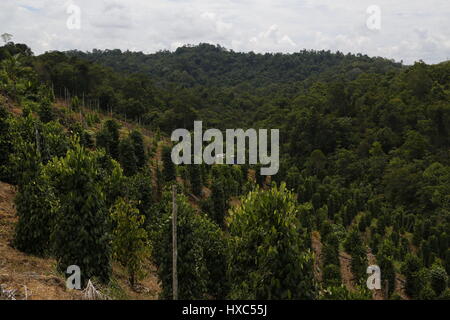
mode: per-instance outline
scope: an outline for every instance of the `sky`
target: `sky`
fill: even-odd
[[[240,52],[278,52],[289,53],[305,49],[326,50],[366,54],[370,56],[380,56],[410,64],[421,59],[428,63],[438,63],[450,59],[450,0],[280,0],[72,0],[0,0],[0,34],[7,33],[13,35],[12,41],[29,45],[35,54],[53,50],[69,50],[116,49],[138,51],[150,53],[162,50],[173,50],[185,44],[213,43]]]

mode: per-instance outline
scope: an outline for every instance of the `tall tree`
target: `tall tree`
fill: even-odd
[[[258,190],[251,192],[241,199],[241,205],[231,209],[229,221],[230,235],[230,252],[228,265],[229,271],[228,277],[231,281],[230,299],[313,299],[317,296],[314,283],[312,254],[306,248],[305,238],[302,238],[302,230],[298,220],[298,207],[295,195],[283,184],[280,188],[274,187],[266,191]]]

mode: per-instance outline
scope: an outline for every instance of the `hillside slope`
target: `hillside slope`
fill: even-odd
[[[0,181],[0,285],[4,291],[13,291],[15,300],[76,300],[83,299],[85,295],[80,291],[66,289],[65,279],[63,274],[56,272],[56,260],[48,258],[40,258],[20,252],[11,246],[14,234],[14,227],[17,220],[14,204],[14,198],[16,194],[16,187]],[[120,266],[114,265],[114,287],[103,288],[111,299],[153,300],[157,298],[160,290],[156,274],[155,268],[150,264],[147,270],[147,276],[134,291],[127,284],[127,278],[125,273]],[[0,295],[0,299],[5,298]]]
[[[81,298],[81,293],[76,291],[67,291],[65,285],[65,281],[62,275],[56,273],[55,268],[56,262],[52,259],[45,259],[39,258],[25,254],[11,247],[11,243],[13,238],[14,226],[17,220],[13,203],[16,192],[15,188],[11,185],[0,182],[0,285],[7,290],[16,290],[15,299],[44,300],[69,300]]]

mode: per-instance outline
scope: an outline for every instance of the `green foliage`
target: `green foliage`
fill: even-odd
[[[203,185],[201,167],[202,166],[193,164],[188,166],[188,169],[190,173],[190,180],[192,192],[195,196],[200,197],[202,194],[202,189]]]
[[[143,267],[150,255],[150,249],[146,231],[144,228],[145,216],[141,215],[138,209],[134,207],[132,203],[126,202],[123,198],[119,198],[114,206],[111,210],[111,216],[114,223],[112,246],[113,257],[119,261],[121,265],[127,269],[131,286],[135,285],[137,281],[141,280],[146,275],[143,271]]]
[[[162,149],[163,172],[163,177],[165,182],[169,182],[174,181],[176,177],[176,173],[175,166],[172,160],[171,155],[172,150],[170,147],[164,146]]]
[[[75,96],[71,99],[70,104],[70,109],[74,111],[79,111],[80,107],[80,98],[79,100],[78,96]]]
[[[295,195],[283,184],[280,188],[274,187],[267,191],[256,190],[241,199],[241,205],[231,209],[229,218],[230,242],[230,252],[228,265],[229,279],[232,279],[230,295],[231,299],[313,299],[316,294],[312,270],[312,255],[306,248],[301,227],[298,222],[298,209]]]
[[[448,285],[448,278],[449,280],[447,273],[443,267],[437,264],[436,264],[431,267],[430,271],[430,275],[431,287],[435,293],[439,296],[440,295],[444,292]]]
[[[327,287],[330,286],[339,286],[341,283],[341,278],[340,269],[339,265],[333,264],[327,264],[323,269],[323,275],[322,273],[323,279],[323,285]]]
[[[111,273],[110,256],[110,240],[111,236],[110,223],[101,173],[99,166],[99,160],[103,155],[97,152],[92,153],[77,145],[74,150],[70,150],[65,158],[52,160],[44,170],[51,178],[58,193],[60,207],[56,215],[56,222],[53,235],[54,252],[57,259],[59,270],[64,271],[71,265],[78,265],[82,271],[82,279],[84,283],[91,277],[96,277],[102,281],[107,282]]]
[[[406,278],[405,290],[408,295],[414,298],[418,298],[420,293],[423,288],[423,284],[424,280],[420,278],[420,273],[422,266],[420,259],[416,255],[409,254],[405,257],[405,261],[402,267],[402,272]]]
[[[224,188],[224,183],[222,177],[217,179],[213,179],[211,189],[211,195],[208,200],[210,203],[210,208],[208,212],[211,219],[216,222],[220,226],[224,226],[225,220],[225,215],[228,208],[228,204],[227,199]]]
[[[104,124],[102,130],[98,132],[96,138],[98,148],[104,148],[107,154],[108,154],[113,158],[117,160],[119,156],[119,130],[120,126],[116,121],[112,120],[107,120]]]
[[[119,146],[119,161],[123,169],[126,176],[131,176],[137,173],[138,167],[137,162],[138,160],[136,156],[134,147],[133,142],[129,137],[120,141]]]
[[[137,209],[145,216],[147,225],[152,215],[152,207],[154,203],[155,199],[153,192],[152,181],[152,177],[151,173],[149,169],[142,171],[131,177],[129,177],[125,183],[127,189],[126,196],[131,200],[135,201]]]
[[[209,297],[220,298],[225,298],[227,282],[224,278],[226,263],[226,245],[224,237],[220,229],[204,215],[196,212],[189,204],[185,196],[179,195],[177,199],[177,209],[178,271],[178,294],[180,299],[205,299]],[[161,203],[157,205],[156,210],[157,217],[155,225],[156,229],[153,233],[152,240],[154,248],[153,252],[154,260],[158,267],[158,272],[162,287],[161,298],[168,299],[172,296],[172,228],[171,216],[172,212],[171,194],[165,191]]]
[[[53,108],[50,101],[49,100],[45,100],[41,102],[41,104],[38,113],[40,119],[43,123],[47,123],[54,120],[55,118]]]
[[[10,181],[10,174],[8,166],[9,157],[13,150],[13,146],[11,142],[10,129],[10,122],[9,124],[10,115],[6,108],[0,105],[0,179],[3,181]]]
[[[346,239],[344,243],[344,247],[347,253],[351,254],[351,269],[356,278],[358,282],[363,282],[366,277],[366,270],[368,265],[367,262],[367,252],[360,235],[358,230],[355,228],[350,230]]]
[[[52,232],[54,228],[56,214],[59,208],[59,203],[48,177],[40,173],[40,169],[36,178],[21,187],[15,199],[16,208],[18,219],[15,229],[14,246],[18,249],[26,253],[41,256],[46,256],[52,254],[52,248],[50,240]]]
[[[339,286],[333,286],[329,287],[322,292],[321,291],[320,298],[322,300],[369,300],[373,297],[371,293],[366,287],[360,286],[355,291],[351,291],[347,289],[343,284]]]
[[[383,281],[387,281],[388,285],[388,294],[390,297],[393,293],[396,287],[396,277],[394,263],[392,258],[391,257],[381,256],[382,257],[378,258],[379,262],[379,266],[382,271],[381,274],[382,285],[384,285]]]
[[[148,55],[117,50],[61,53],[51,52],[35,57],[26,45],[9,43],[0,48],[0,106],[23,106],[22,116],[12,116],[0,107],[0,179],[18,185],[21,221],[18,229],[24,250],[46,255],[54,241],[47,242],[47,234],[53,232],[63,209],[69,216],[81,211],[80,221],[94,221],[104,213],[109,224],[108,211],[121,196],[135,201],[135,205],[146,218],[145,226],[152,234],[161,221],[152,206],[161,198],[162,182],[175,182],[176,173],[168,150],[163,151],[163,168],[155,159],[155,176],[145,171],[146,151],[142,137],[136,130],[120,144],[118,123],[108,119],[96,136],[96,147],[92,141],[101,113],[138,123],[145,131],[154,133],[153,152],[165,135],[180,127],[191,129],[194,119],[203,119],[205,128],[280,128],[281,137],[280,172],[269,180],[259,174],[260,167],[236,166],[191,166],[179,171],[185,187],[199,198],[203,185],[211,190],[211,196],[200,200],[207,215],[227,230],[223,222],[231,197],[243,197],[256,186],[247,177],[255,177],[258,185],[268,189],[270,183],[286,183],[298,199],[297,222],[309,232],[320,230],[324,246],[324,279],[331,287],[339,287],[338,260],[339,245],[342,241],[352,257],[352,270],[359,281],[365,279],[366,252],[370,247],[382,269],[382,277],[392,283],[396,265],[404,264],[407,290],[412,298],[443,298],[448,290],[442,292],[443,272],[432,265],[439,264],[450,274],[449,226],[450,194],[449,130],[450,112],[450,63],[427,65],[423,61],[407,67],[381,58],[321,51],[303,51],[293,54],[270,54],[238,53],[207,44]],[[281,270],[271,283],[271,255],[256,261],[245,256],[252,268],[243,267],[232,292],[235,297],[269,296],[258,288],[277,288]],[[61,182],[52,166],[78,147],[68,135],[78,136],[82,145],[88,149],[103,148],[107,154],[84,152],[95,159],[95,171],[85,167],[72,191]],[[220,288],[213,286],[224,282],[212,279],[212,273],[224,275],[225,262],[208,264],[215,259],[205,257],[213,252],[202,246],[193,250],[200,258],[193,265],[209,271],[203,279],[189,296],[214,297],[228,296],[228,284]],[[50,108],[57,98],[72,102],[70,108],[77,109],[81,95],[87,112],[83,124],[77,122],[70,111]],[[111,230],[101,224],[99,228],[81,223],[70,235],[84,240],[89,233],[107,235]],[[54,227],[42,228],[42,233],[28,234],[30,226],[44,224],[51,215],[55,217]],[[275,242],[271,236],[272,225],[268,223],[257,229],[261,234],[259,241]],[[302,250],[311,246],[311,238],[301,231]],[[220,229],[217,242],[218,252],[225,249]],[[41,218],[28,225],[28,211]],[[36,184],[39,179],[49,179],[50,191],[41,183]],[[418,267],[413,267],[411,252],[418,257]],[[91,193],[99,200],[83,204]],[[219,229],[214,223],[205,218],[214,233]],[[278,286],[292,288],[288,278]],[[336,295],[351,298],[357,297],[342,291]],[[127,177],[122,177],[122,169],[111,157],[120,161]],[[288,296],[285,291],[272,296]],[[36,196],[43,197],[42,203],[37,203]]]
[[[137,162],[137,167],[138,169],[142,169],[146,165],[147,159],[147,158],[144,145],[144,139],[142,133],[139,131],[133,130],[130,135],[129,138],[131,139],[133,146]]]

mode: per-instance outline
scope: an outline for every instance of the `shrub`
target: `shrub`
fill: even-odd
[[[143,271],[143,266],[150,253],[149,248],[149,244],[146,231],[143,227],[146,218],[130,203],[127,203],[123,198],[119,198],[114,206],[111,210],[111,216],[115,226],[113,230],[113,239],[112,244],[113,256],[121,265],[127,269],[131,286],[134,286],[145,274]]]
[[[306,248],[304,235],[298,219],[299,212],[295,194],[287,190],[283,183],[280,188],[274,187],[267,191],[257,189],[241,199],[241,205],[231,209],[229,218],[230,240],[230,249],[228,267],[228,277],[232,282],[229,298],[234,299],[313,299],[316,295],[316,288],[314,283],[312,254]]]
[[[434,264],[431,268],[430,271],[430,275],[431,287],[437,295],[441,295],[447,287],[448,280],[448,276],[444,268],[438,264]]]
[[[110,220],[106,204],[105,192],[103,192],[104,182],[98,160],[105,155],[99,152],[89,152],[77,144],[74,150],[70,150],[65,158],[55,159],[46,166],[45,170],[54,182],[61,205],[57,213],[54,233],[52,239],[59,270],[64,272],[71,265],[77,265],[81,268],[83,284],[93,276],[106,283],[109,279],[111,270],[110,259],[111,254],[110,239]]]
[[[38,177],[27,184],[20,187],[19,193],[16,195],[15,201],[18,219],[15,229],[14,246],[19,250],[26,253],[41,256],[45,256],[51,254],[51,246],[50,239],[55,220],[55,215],[59,207],[58,201],[47,177],[40,174]]]
[[[171,153],[172,151],[170,147],[166,146],[164,146],[162,150],[163,172],[162,170],[164,181],[167,182],[174,181],[176,177],[176,173],[175,166],[171,158]]]
[[[224,280],[224,275],[226,271],[226,243],[220,228],[216,225],[205,215],[194,211],[185,196],[179,195],[177,199],[177,213],[178,265],[178,299],[204,299],[212,297],[217,298],[224,298],[227,290],[227,284]],[[162,201],[155,207],[155,216],[151,228],[154,260],[158,267],[158,272],[162,287],[161,299],[170,299],[172,295],[172,204],[170,192],[164,192]]]

